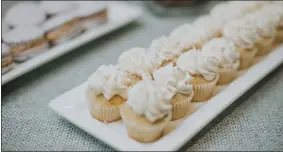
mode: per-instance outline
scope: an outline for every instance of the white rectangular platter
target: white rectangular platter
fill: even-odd
[[[268,74],[281,64],[283,63],[283,44],[281,46],[275,49],[268,55],[264,57],[260,57],[256,59],[252,67],[247,70],[241,71],[239,73],[237,79],[228,85],[224,86],[218,86],[218,88],[215,96],[206,102],[194,103],[191,115],[190,115],[182,120],[178,120],[170,123],[165,130],[165,135],[160,139],[155,142],[145,144],[136,141],[127,136],[126,128],[124,126],[121,121],[107,124],[103,123],[92,118],[88,110],[86,95],[86,82],[79,86],[56,98],[49,103],[49,107],[57,113],[80,128],[114,148],[121,151],[131,151],[135,150],[140,151],[170,151],[177,150],[197,133],[214,118],[238,98]]]
[[[14,69],[3,75],[2,76],[2,85],[7,83],[7,82],[11,81],[20,76],[46,63],[71,51],[80,46],[90,41],[98,38],[125,25],[137,19],[142,15],[142,11],[141,7],[133,5],[123,2],[109,2],[109,21],[105,24],[101,26],[85,32],[81,35],[74,39],[54,47],[39,55],[23,63],[15,65]]]

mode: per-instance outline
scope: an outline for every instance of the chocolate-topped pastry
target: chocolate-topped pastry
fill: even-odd
[[[13,66],[13,58],[10,52],[9,51],[9,47],[5,44],[2,43],[1,48],[2,46],[1,53],[1,74],[3,74],[11,70]]]
[[[78,7],[75,12],[75,14],[79,17],[80,21],[80,22],[84,28],[89,29],[96,27],[107,22],[108,18],[108,13],[107,4],[106,2],[96,1],[78,1]]]
[[[79,23],[79,20],[74,13],[64,13],[59,15],[58,15],[50,19],[43,25],[43,29],[45,30],[47,39],[54,45],[62,43],[66,41],[74,38],[79,35],[83,32],[83,29]]]
[[[21,27],[15,28],[9,32],[3,35],[3,39],[5,43],[9,45],[10,49],[15,61],[18,62],[22,62],[48,49],[48,45],[47,41],[44,36],[44,32],[41,28],[34,26],[27,26],[25,27]]]

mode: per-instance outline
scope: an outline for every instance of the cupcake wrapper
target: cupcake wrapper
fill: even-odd
[[[90,112],[92,116],[93,117],[98,120],[102,122],[107,123],[115,121],[120,119],[120,111],[119,106],[111,106],[113,107],[106,106],[102,104],[97,103],[93,97],[91,96],[89,92],[88,91],[89,108]]]
[[[250,67],[251,66],[256,53],[257,53],[257,49],[255,49],[251,51],[246,51],[244,52],[240,51],[240,69],[245,69]]]
[[[190,96],[185,100],[181,102],[176,103],[172,105],[172,120],[176,120],[181,118],[187,115],[188,113],[189,112],[190,112],[191,101],[194,95],[193,91]]]
[[[216,85],[218,81],[219,77],[219,75],[217,75],[217,77],[212,81],[208,83],[204,84],[194,84],[193,87],[194,92],[193,101],[195,101],[200,102],[205,101],[211,98],[213,94],[214,90],[215,92]]]
[[[48,48],[48,43],[46,42],[40,45],[29,49],[24,51],[25,52],[12,52],[13,56],[15,62],[23,62],[43,52],[47,50]]]
[[[256,54],[256,56],[260,56],[267,55],[272,49],[274,38],[272,38],[265,40],[266,39],[262,39],[259,41],[258,42],[256,45],[257,45],[258,51]]]
[[[170,115],[166,117],[164,122],[158,125],[146,125],[148,126],[142,125],[137,125],[136,122],[129,120],[128,120],[123,111],[123,108],[121,108],[121,116],[124,124],[125,124],[128,134],[131,138],[135,140],[143,143],[147,143],[155,141],[160,138],[161,138],[165,127],[171,119],[172,117],[172,115]]]
[[[84,30],[81,25],[73,25],[72,30],[68,32],[66,32],[61,35],[57,39],[52,41],[52,44],[60,44],[72,39],[82,34]]]
[[[219,79],[217,83],[219,85],[221,85],[229,83],[234,80],[234,77],[235,79],[237,73],[237,69],[218,69],[217,72],[219,75]]]
[[[277,30],[276,33],[275,39],[274,43],[277,44],[281,44],[283,41],[283,30]]]

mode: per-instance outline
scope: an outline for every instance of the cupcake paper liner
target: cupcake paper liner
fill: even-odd
[[[108,123],[111,122],[118,120],[121,118],[120,115],[120,111],[119,106],[107,106],[103,104],[97,102],[94,96],[92,95],[90,90],[88,90],[88,91],[89,109],[92,116],[93,117],[98,120],[102,122]]]
[[[237,69],[233,69],[232,68],[228,69],[218,69],[217,72],[219,75],[219,79],[217,84],[220,85],[226,84],[231,82],[232,81],[233,81],[237,74]]]
[[[279,29],[276,31],[275,42],[273,43],[279,44],[283,42],[283,29]]]
[[[186,100],[180,102],[174,103],[172,105],[172,120],[176,120],[181,118],[187,115],[190,110],[191,102],[192,99],[194,95],[194,92],[192,92],[188,97]]]
[[[47,50],[49,46],[47,42],[45,42],[39,45],[29,49],[22,52],[12,52],[13,56],[15,62],[23,62],[43,52]]]
[[[160,138],[161,138],[165,127],[171,119],[172,117],[172,115],[168,115],[164,120],[162,123],[149,125],[138,125],[135,121],[127,119],[128,118],[124,112],[124,108],[131,108],[127,105],[125,103],[122,107],[121,105],[121,115],[124,125],[125,125],[129,136],[133,139],[140,142],[147,143],[155,141]]]
[[[238,68],[242,69],[245,69],[250,67],[251,66],[256,53],[257,53],[257,48],[252,49],[254,50],[247,51],[243,50],[245,51],[239,51],[240,53],[240,67]]]
[[[257,45],[258,51],[256,54],[256,56],[261,56],[266,55],[272,50],[274,38],[271,38],[267,39],[262,39],[258,41],[256,45]]]
[[[208,83],[204,84],[193,84],[193,88],[194,92],[193,101],[195,101],[200,102],[205,101],[211,98],[216,87],[217,81],[218,83],[219,75],[217,75],[215,79],[212,81]]]

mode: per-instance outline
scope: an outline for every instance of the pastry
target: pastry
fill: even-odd
[[[75,10],[77,7],[76,3],[72,1],[41,1],[40,3],[40,7],[48,16],[49,17],[53,17],[51,16],[58,15],[64,13],[70,12]]]
[[[176,120],[182,118],[187,115],[190,110],[191,105],[190,103],[194,95],[193,88],[194,87],[190,84],[192,80],[192,78],[189,74],[189,73],[183,71],[178,67],[173,67],[172,63],[167,65],[153,72],[153,77],[157,84],[165,88],[166,87],[171,92],[171,96],[173,96],[170,103],[172,106],[172,120]]]
[[[232,81],[235,77],[237,73],[237,70],[240,64],[240,53],[236,50],[236,46],[230,41],[225,38],[215,38],[204,44],[204,45],[201,51],[203,56],[210,58],[216,62],[217,68],[217,72],[219,76],[218,84],[226,84]]]
[[[243,19],[246,19],[256,30],[259,37],[259,38],[256,43],[256,44],[258,51],[256,55],[259,56],[265,55],[269,53],[273,48],[273,44],[276,32],[276,26],[273,22],[272,19],[268,18],[268,17],[264,12],[258,11],[256,12],[248,15]]]
[[[62,14],[61,14],[49,19],[49,20],[44,23],[43,28],[46,32],[46,36],[49,41],[54,45],[62,43],[66,41],[74,38],[81,34],[83,32],[83,28],[80,26],[79,21],[74,13],[64,13]]]
[[[98,26],[103,24],[107,22],[108,18],[108,9],[106,3],[101,1],[78,1],[78,8],[75,12],[78,17],[79,17],[80,21],[80,22],[85,29],[90,29]]]
[[[182,52],[185,52],[192,49],[193,48],[199,48],[202,46],[203,42],[204,41],[200,38],[204,38],[201,36],[207,36],[202,34],[205,34],[205,32],[197,33],[201,30],[196,29],[193,25],[189,24],[185,24],[181,25],[176,28],[170,33],[169,38],[179,43],[180,48],[181,46]]]
[[[46,18],[46,14],[44,12],[39,6],[37,3],[28,1],[26,2],[20,2],[14,5],[9,9],[8,10],[4,18],[4,19],[9,26],[14,27],[19,27],[32,25],[34,26],[38,26],[42,25]]]
[[[2,43],[1,58],[1,74],[3,74],[11,70],[13,66],[13,58],[10,52],[9,51],[9,47],[5,44]]]
[[[242,19],[236,19],[232,21],[230,21],[226,24],[225,25],[223,31],[223,36],[230,40],[236,45],[237,49],[237,50],[240,54],[240,69],[244,69],[250,67],[257,52],[256,42],[259,40],[259,37],[256,30],[253,25],[247,22],[246,20]]]
[[[223,26],[221,21],[216,18],[213,17],[209,15],[204,15],[199,17],[193,22],[193,26],[199,28],[199,29],[203,29],[207,36],[207,39],[210,39],[214,37],[220,37],[221,35],[222,30]]]
[[[116,66],[110,65],[109,66],[101,65],[97,70],[88,80],[88,84],[87,95],[89,103],[89,107],[91,115],[96,119],[103,122],[107,123],[108,122],[112,122],[120,119],[120,112],[119,107],[127,100],[128,96],[128,88],[136,83],[136,79],[126,72],[120,69]]]
[[[5,43],[9,45],[10,49],[15,61],[18,62],[22,62],[48,49],[48,43],[44,36],[44,32],[41,28],[34,26],[28,26],[24,27],[21,27],[15,28],[2,36]]]
[[[162,64],[163,66],[171,62],[175,63],[175,61],[179,55],[185,51],[184,49],[185,48],[181,46],[180,43],[171,38],[164,36],[162,36],[158,38],[153,40],[149,48],[149,51],[154,51],[165,60]]]
[[[133,48],[126,51],[121,54],[118,60],[118,67],[119,67],[124,70],[141,79],[142,79],[143,75],[143,73],[147,73],[150,75],[152,75],[153,71],[156,70],[161,67],[162,63],[164,60],[165,59],[161,57],[163,56],[158,55],[156,51],[147,51],[146,49],[142,48]]]
[[[193,86],[194,94],[193,101],[205,101],[211,98],[216,87],[217,81],[218,83],[219,76],[217,73],[217,68],[216,63],[213,59],[203,56],[201,51],[196,49],[193,49],[183,54],[178,58],[177,62],[177,66],[181,68],[184,71],[189,73],[193,78],[194,79],[190,82]]]
[[[161,137],[165,127],[171,119],[172,115],[171,111],[172,107],[170,103],[172,95],[161,88],[157,86],[153,80],[147,79],[149,80],[143,80],[139,82],[130,89],[128,99],[126,103],[122,105],[120,111],[123,122],[126,127],[129,136],[135,140],[145,143],[152,142],[160,138]]]

